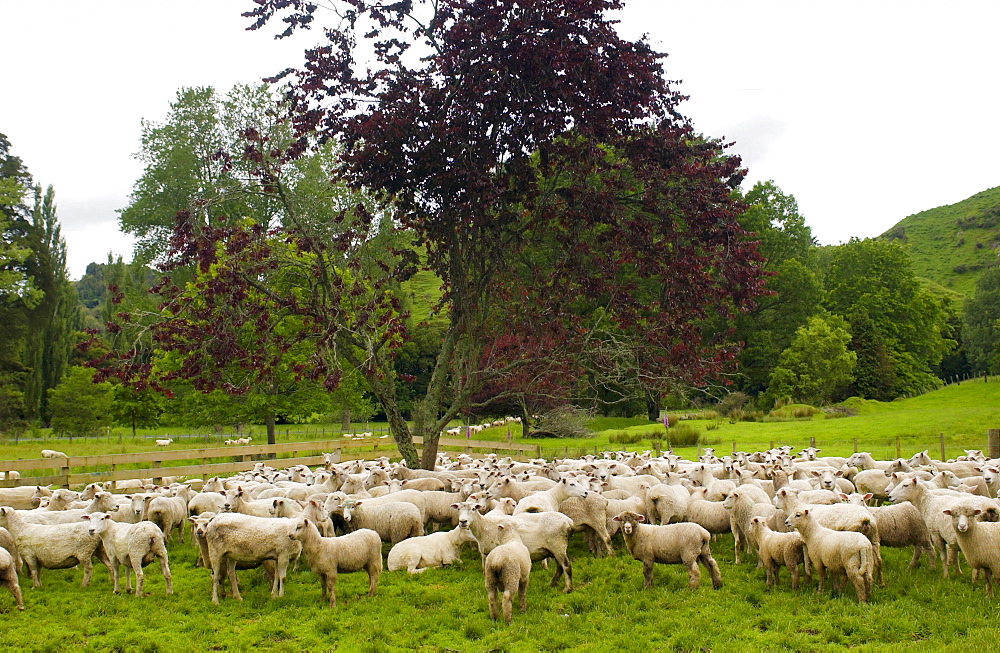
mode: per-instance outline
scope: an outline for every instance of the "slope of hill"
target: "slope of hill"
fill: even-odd
[[[987,266],[997,262],[1000,251],[1000,187],[995,187],[952,205],[939,207],[908,216],[883,234],[882,238],[898,240],[908,245],[916,274],[966,296],[971,295],[979,272]]]

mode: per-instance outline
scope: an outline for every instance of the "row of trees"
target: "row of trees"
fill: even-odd
[[[83,321],[77,294],[66,273],[66,246],[58,220],[54,189],[50,186],[44,190],[34,180],[21,159],[11,153],[11,143],[0,133],[0,277],[0,424],[4,430],[22,429],[32,422],[47,422],[50,417],[48,403],[49,391],[60,383],[72,361],[73,347],[80,338]]]
[[[163,123],[144,122],[140,157],[146,167],[120,217],[123,230],[137,237],[136,263],[94,266],[80,287],[105,329],[91,333],[89,357],[123,424],[142,425],[167,409],[167,419],[195,424],[264,422],[272,441],[277,420],[378,412],[388,421],[402,455],[412,464],[433,464],[438,433],[454,418],[473,413],[519,413],[528,426],[532,415],[571,402],[611,412],[659,414],[662,402],[743,391],[765,407],[784,401],[829,402],[854,394],[882,400],[921,390],[962,367],[960,303],[915,278],[903,247],[874,239],[818,249],[791,195],[769,182],[740,191],[745,172],[725,144],[696,133],[678,110],[683,99],[664,79],[661,58],[645,41],[623,41],[605,17],[620,1],[506,0],[379,5],[343,0],[325,43],[306,52],[307,66],[284,74],[285,87],[238,86],[223,97],[210,88],[182,88]],[[259,30],[280,16],[287,34],[314,22],[316,4],[262,0],[248,13]],[[375,57],[358,67],[356,48],[369,48]],[[415,434],[425,439],[422,461],[412,444]],[[414,294],[418,286],[440,286],[430,297]]]

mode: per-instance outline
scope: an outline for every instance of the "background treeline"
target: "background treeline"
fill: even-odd
[[[107,426],[208,425],[275,424],[316,420],[353,422],[382,418],[378,404],[357,379],[343,378],[334,392],[296,372],[308,359],[308,351],[286,350],[287,372],[273,375],[267,385],[226,393],[226,383],[210,392],[182,380],[169,384],[169,394],[92,381],[94,371],[83,364],[111,347],[123,349],[123,338],[142,339],[141,332],[109,333],[106,326],[125,310],[132,317],[159,310],[149,289],[162,280],[156,265],[166,250],[178,211],[190,212],[198,223],[209,228],[225,215],[266,223],[279,211],[273,195],[258,188],[258,160],[226,154],[239,151],[249,132],[274,144],[288,138],[278,103],[266,88],[246,86],[222,95],[211,88],[181,88],[163,123],[144,122],[139,157],[146,167],[120,217],[121,229],[137,238],[134,264],[112,259],[91,263],[82,279],[70,282],[52,187],[44,191],[0,134],[0,205],[3,235],[0,264],[0,432],[9,433],[44,427],[76,435],[92,434]],[[885,401],[926,391],[954,379],[1000,370],[997,333],[1000,316],[1000,271],[995,264],[1000,232],[993,236],[1000,213],[1000,189],[988,190],[960,204],[909,217],[881,237],[819,248],[793,197],[772,181],[733,191],[747,207],[739,221],[764,257],[768,291],[751,311],[730,319],[716,318],[710,329],[743,344],[734,371],[703,385],[648,388],[638,379],[622,378],[581,394],[567,393],[559,399],[607,416],[658,415],[663,408],[715,404],[750,415],[785,404],[828,405],[854,396]],[[442,296],[437,277],[425,269],[390,289],[409,313],[408,338],[395,354],[396,399],[408,420],[430,383],[445,326],[437,309]],[[336,154],[327,145],[289,164],[290,202],[317,223],[364,200],[328,181]],[[509,402],[480,401],[465,414],[523,413],[531,406]],[[98,333],[86,354],[77,350],[87,328]],[[195,271],[171,271],[175,285],[195,277]],[[181,363],[168,357],[149,363],[167,367]]]

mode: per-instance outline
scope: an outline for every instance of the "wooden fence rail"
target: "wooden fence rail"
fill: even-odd
[[[55,458],[8,460],[0,461],[0,472],[18,471],[22,478],[0,480],[0,487],[15,487],[21,485],[55,485],[65,487],[81,486],[94,482],[117,481],[139,478],[150,478],[159,483],[164,477],[207,478],[214,475],[230,475],[251,469],[256,461],[271,461],[284,467],[302,464],[313,466],[322,464],[326,453],[332,454],[335,461],[362,459],[371,460],[382,456],[399,457],[394,441],[377,438],[359,440],[343,440],[310,441],[275,444],[168,450],[137,453]],[[539,456],[539,448],[535,445],[464,439],[440,439],[438,451],[460,451],[473,456],[493,453],[521,460]],[[423,439],[413,438],[419,450]],[[28,474],[40,470],[44,473]]]

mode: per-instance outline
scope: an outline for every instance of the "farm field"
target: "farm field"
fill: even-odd
[[[731,422],[725,418],[685,419],[682,423],[697,429],[703,446],[714,446],[719,453],[728,453],[734,449],[751,451],[787,444],[799,449],[808,446],[812,438],[826,455],[847,455],[854,451],[855,438],[859,449],[880,458],[895,458],[897,437],[903,457],[928,448],[933,457],[940,457],[940,441],[943,434],[947,458],[962,454],[964,448],[986,449],[988,428],[1000,428],[1000,378],[992,377],[988,383],[978,379],[950,385],[923,395],[888,403],[851,399],[846,403],[855,416],[825,419],[820,415],[805,419],[771,418],[755,422]],[[37,458],[40,448],[56,448],[74,456],[154,451],[153,439],[161,437],[175,437],[169,449],[185,449],[219,445],[234,435],[198,433],[184,427],[139,430],[136,439],[125,429],[113,430],[109,436],[97,438],[55,438],[46,432],[44,439],[15,442],[8,437],[0,443],[0,459]],[[663,425],[651,423],[644,418],[599,418],[593,421],[594,437],[578,439],[523,439],[518,424],[510,425],[514,442],[539,445],[543,458],[622,449],[637,451],[651,449],[654,439],[667,446]],[[342,432],[339,424],[282,425],[277,432],[279,443],[330,439]],[[494,427],[475,435],[476,440],[505,441],[508,427]],[[388,427],[383,423],[368,423],[353,426],[356,431],[366,430],[385,435]],[[643,436],[637,443],[621,445],[611,440],[623,432]],[[697,456],[698,447],[674,447],[677,454],[689,458]],[[697,411],[670,411],[672,425],[677,425],[677,415],[699,416]],[[254,444],[262,444],[262,427],[253,425]],[[391,439],[385,439],[385,448],[395,453]]]
[[[945,580],[922,560],[919,569],[908,571],[909,550],[883,549],[887,587],[874,589],[871,604],[858,604],[849,588],[839,595],[817,594],[815,580],[792,592],[786,571],[778,589],[766,588],[763,571],[751,564],[733,565],[732,536],[723,534],[713,546],[725,585],[714,591],[705,573],[700,588],[689,591],[683,567],[656,565],[652,590],[642,590],[641,564],[630,557],[617,537],[615,558],[593,559],[576,535],[571,550],[575,587],[568,595],[547,586],[552,572],[533,565],[526,615],[515,612],[511,626],[490,620],[478,554],[467,548],[459,565],[410,577],[404,572],[382,572],[376,597],[368,598],[366,574],[344,574],[338,579],[338,606],[331,610],[321,598],[318,579],[304,567],[289,573],[284,597],[272,600],[259,570],[239,571],[244,603],[224,598],[219,606],[211,605],[208,571],[194,567],[195,553],[190,544],[170,544],[175,595],[165,598],[162,578],[155,564],[147,568],[147,596],[113,595],[107,571],[97,565],[91,587],[80,589],[81,570],[43,570],[41,590],[21,580],[27,610],[18,614],[8,593],[0,593],[0,644],[7,650],[61,651],[70,650],[191,651],[199,650],[494,651],[576,650],[602,651],[642,646],[657,650],[831,650],[896,651],[993,650],[997,599],[987,599],[982,584],[972,588],[968,575]]]

